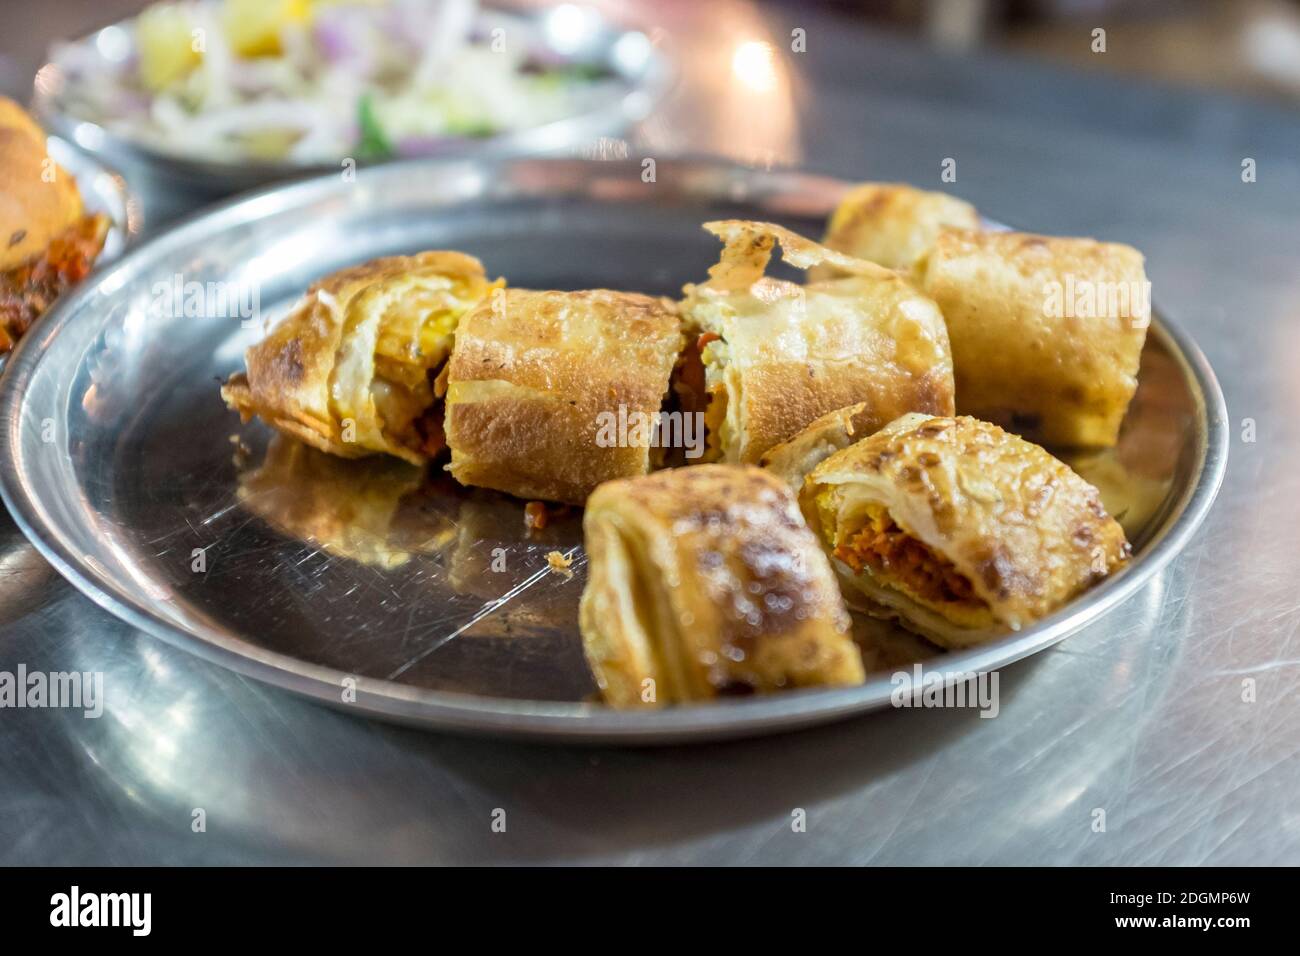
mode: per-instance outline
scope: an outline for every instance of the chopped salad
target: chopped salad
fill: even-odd
[[[102,31],[95,44],[65,44],[52,54],[63,83],[60,98],[66,110],[118,134],[169,153],[206,158],[319,163],[346,157],[372,159],[433,153],[467,137],[485,137],[540,125],[578,113],[605,98],[616,77],[601,67],[567,61],[508,25],[488,26],[474,0],[181,0],[150,5],[131,23],[129,36]]]

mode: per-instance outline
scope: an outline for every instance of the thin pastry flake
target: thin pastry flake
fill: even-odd
[[[858,403],[826,414],[815,420],[791,438],[765,452],[758,463],[761,467],[780,478],[797,493],[801,489],[806,476],[827,457],[872,434],[879,427],[875,414],[865,403]]]

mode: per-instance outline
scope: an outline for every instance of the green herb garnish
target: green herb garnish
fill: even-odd
[[[376,117],[371,94],[367,93],[361,96],[358,101],[358,123],[360,131],[360,140],[358,146],[360,158],[372,160],[388,158],[393,155],[394,149],[383,128]]]

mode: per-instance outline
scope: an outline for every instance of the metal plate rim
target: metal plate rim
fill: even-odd
[[[645,745],[736,738],[798,729],[889,706],[889,675],[878,674],[855,688],[808,690],[648,712],[622,712],[591,704],[529,701],[421,689],[372,678],[356,678],[357,701],[344,705],[339,690],[347,673],[267,650],[215,631],[200,635],[175,626],[71,550],[22,468],[22,406],[25,387],[44,354],[43,344],[63,329],[77,302],[94,294],[105,278],[145,260],[168,240],[193,231],[218,233],[225,223],[256,215],[257,206],[275,197],[282,201],[331,185],[333,175],[270,188],[197,215],[133,249],[57,305],[35,333],[21,340],[0,385],[0,495],[20,529],[56,570],[96,604],[145,633],[236,673],[354,713],[433,729],[572,743]],[[1157,312],[1150,331],[1164,339],[1197,393],[1197,459],[1190,482],[1137,562],[1053,616],[1012,638],[939,658],[945,671],[986,671],[1005,666],[1060,641],[1135,594],[1185,546],[1208,513],[1225,473],[1228,450],[1227,413],[1223,395],[1209,362],[1189,335]],[[680,159],[683,168],[733,176],[743,181],[776,175],[825,184],[837,181],[821,175],[782,170],[763,172],[720,160]],[[443,161],[411,160],[408,164],[444,167],[479,164],[464,160]],[[511,164],[574,164],[577,160],[513,160]]]

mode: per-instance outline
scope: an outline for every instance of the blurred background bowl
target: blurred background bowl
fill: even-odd
[[[604,137],[616,137],[650,114],[672,85],[674,73],[668,55],[642,32],[617,24],[597,7],[568,4],[513,9],[494,5],[477,10],[473,31],[482,35],[499,26],[521,36],[531,59],[600,72],[602,79],[594,96],[583,97],[577,112],[538,125],[481,136],[450,136],[428,141],[419,154],[455,158],[486,159],[512,155],[551,155],[572,152]],[[210,157],[180,142],[168,149],[110,129],[112,123],[87,116],[71,94],[74,87],[58,63],[69,60],[92,70],[99,65],[107,74],[135,56],[134,18],[122,20],[60,45],[60,56],[37,70],[32,110],[49,130],[122,171],[134,185],[152,194],[172,194],[189,206],[281,180],[338,171],[346,159],[365,166],[368,160],[340,155],[329,162]]]

